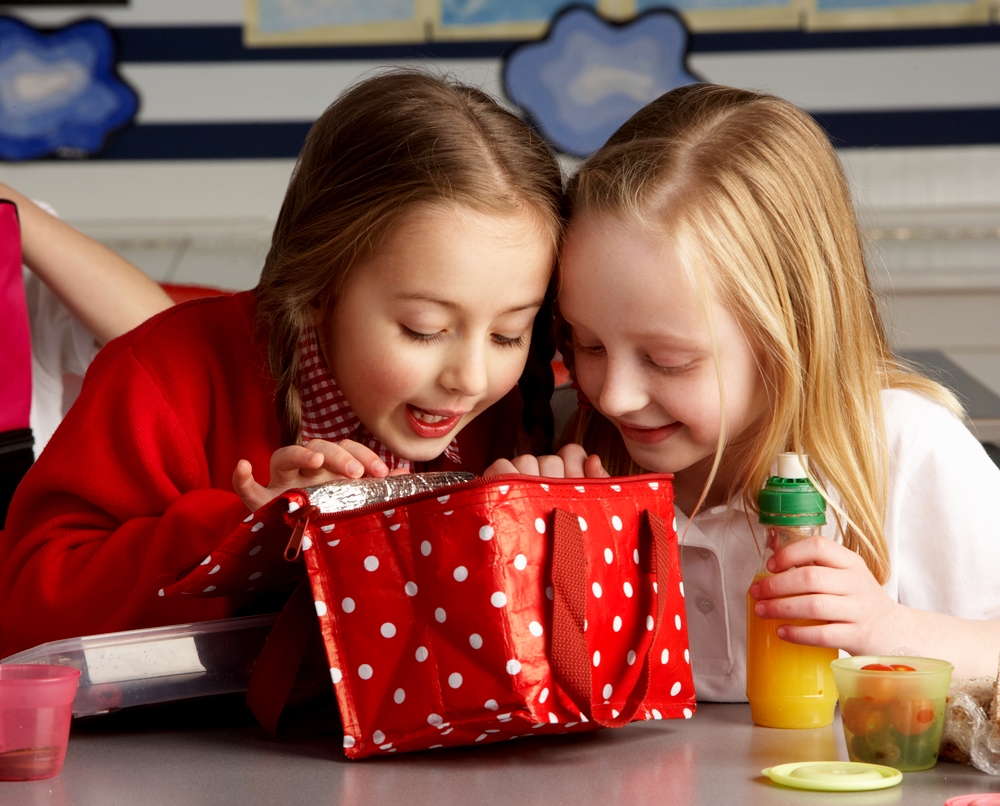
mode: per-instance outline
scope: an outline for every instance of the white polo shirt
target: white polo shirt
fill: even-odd
[[[75,318],[54,293],[36,276],[25,267],[23,273],[31,333],[32,361],[32,396],[30,414],[30,423],[35,441],[34,454],[38,456],[79,394],[87,368],[99,350],[99,345],[79,320]]]
[[[1000,619],[1000,471],[966,427],[942,406],[912,391],[888,390],[883,393],[890,472],[890,482],[885,529],[891,567],[890,577],[883,587],[892,599],[910,607],[971,619]],[[681,555],[694,677],[699,701],[745,701],[746,629],[746,592],[761,562],[757,546],[764,546],[764,530],[738,501],[700,512],[692,523],[678,511],[678,534],[682,539]],[[837,527],[830,511],[823,534],[836,538]],[[903,647],[885,646],[885,654]],[[905,647],[921,654],[921,646]]]

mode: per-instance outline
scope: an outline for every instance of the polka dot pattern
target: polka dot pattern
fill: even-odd
[[[388,509],[312,521],[301,554],[310,571],[315,608],[325,633],[337,636],[329,673],[345,714],[345,753],[352,757],[509,740],[514,737],[590,729],[624,712],[635,683],[648,666],[651,686],[635,718],[683,718],[694,713],[694,696],[685,630],[683,586],[675,568],[654,577],[638,540],[644,509],[660,514],[669,528],[674,524],[669,485],[658,476],[604,482],[545,481],[507,477],[502,485],[478,482],[492,508],[470,506],[471,496],[451,490]],[[553,686],[548,654],[552,641],[552,602],[561,600],[552,584],[551,529],[554,506],[570,513],[586,540],[587,650],[597,703],[582,714]],[[217,547],[191,575],[192,594],[216,585],[215,595],[243,592],[249,584],[265,591],[288,581],[281,556],[289,536],[284,503],[272,518],[265,507],[237,529],[242,536],[238,552]],[[657,605],[664,601],[662,624],[656,628]],[[456,717],[479,713],[479,720]]]

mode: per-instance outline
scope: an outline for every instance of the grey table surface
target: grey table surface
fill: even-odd
[[[905,774],[902,784],[889,790],[858,793],[815,793],[781,788],[759,774],[764,767],[792,761],[846,759],[840,721],[825,729],[786,731],[753,727],[746,704],[701,704],[692,720],[647,722],[623,728],[564,737],[518,740],[500,745],[406,755],[362,761],[345,761],[339,748],[339,736],[277,744],[269,741],[240,708],[205,705],[175,707],[167,719],[163,707],[121,718],[105,717],[74,725],[65,768],[56,779],[25,783],[0,783],[0,806],[179,804],[184,806],[282,804],[373,806],[380,804],[508,804],[515,806],[538,804],[629,804],[761,804],[864,806],[943,804],[947,798],[961,794],[1000,791],[1000,780],[958,763],[941,762],[931,771]]]

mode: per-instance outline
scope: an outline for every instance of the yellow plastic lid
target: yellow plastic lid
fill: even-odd
[[[762,770],[762,774],[779,784],[799,789],[823,791],[859,791],[889,788],[902,782],[902,773],[890,767],[868,763],[835,761],[833,762],[799,762],[786,764]]]

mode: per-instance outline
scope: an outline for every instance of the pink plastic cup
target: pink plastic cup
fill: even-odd
[[[72,706],[81,672],[76,668],[53,665],[30,664],[0,664],[0,781],[36,780],[53,777],[61,771],[65,757],[72,714]]]

